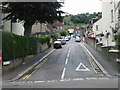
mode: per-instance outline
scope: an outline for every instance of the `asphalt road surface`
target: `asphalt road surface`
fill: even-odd
[[[12,82],[8,83],[4,86],[2,87],[6,87],[23,88],[61,88],[118,88],[118,79],[116,78],[108,77],[104,75],[105,74],[100,71],[97,71],[95,67],[97,67],[93,61],[92,63],[92,58],[87,54],[85,50],[82,46],[83,42],[75,42],[75,39],[73,38],[69,41],[68,41],[66,45],[62,45],[64,46],[60,49],[55,49],[55,51],[46,58],[44,60],[40,65],[38,65],[34,71],[27,75],[26,75],[19,80]]]

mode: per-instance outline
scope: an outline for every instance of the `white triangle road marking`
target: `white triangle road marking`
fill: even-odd
[[[76,69],[76,71],[91,71],[82,63],[80,63]],[[82,65],[84,68],[85,69],[80,69],[81,67]]]

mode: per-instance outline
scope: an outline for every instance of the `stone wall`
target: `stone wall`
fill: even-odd
[[[118,62],[115,60],[118,58],[120,58],[120,52],[109,52],[110,49],[111,51],[111,47],[110,46],[108,47],[103,47],[102,44],[97,44],[93,41],[95,40],[92,40],[88,39],[87,42],[88,46],[89,45],[94,49],[106,60],[111,63],[115,65],[118,65]]]
[[[95,48],[96,44],[95,46],[95,40],[89,39],[87,39],[87,43],[93,48]]]

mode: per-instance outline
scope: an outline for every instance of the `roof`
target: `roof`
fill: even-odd
[[[72,29],[79,30],[81,28],[78,26],[74,27],[70,27],[66,29]]]
[[[69,29],[76,29],[76,27],[68,27],[70,28],[66,28]]]
[[[58,26],[64,26],[64,23],[56,23],[53,25]]]

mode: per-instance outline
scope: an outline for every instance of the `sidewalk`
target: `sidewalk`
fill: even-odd
[[[47,54],[54,49],[52,48],[50,48],[40,53],[34,57],[21,64],[19,67],[3,75],[2,74],[2,79],[3,81],[10,80],[11,80],[16,77],[21,73],[33,65],[37,62]]]
[[[118,66],[117,66],[111,62],[107,60],[104,59],[99,53],[100,52],[98,52],[90,46],[88,44],[84,43],[84,45],[92,54],[98,61],[108,73],[112,76],[116,76],[118,73]]]

